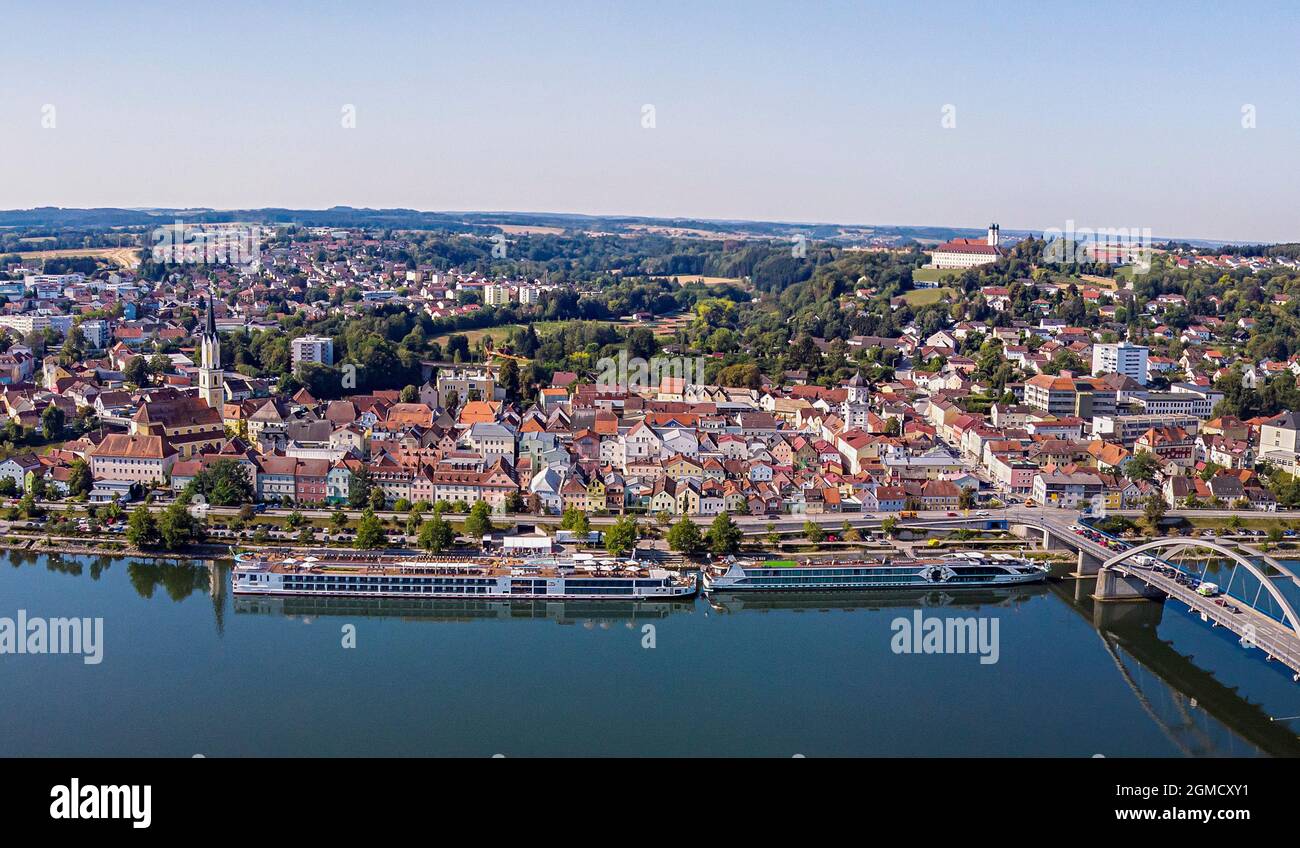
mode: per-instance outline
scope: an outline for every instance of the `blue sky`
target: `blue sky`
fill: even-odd
[[[424,209],[514,210],[963,226],[999,221],[1004,228],[1149,227],[1159,236],[1300,241],[1300,102],[1300,7],[1283,3],[706,3],[268,3],[209,4],[29,3],[5,8],[6,50],[0,53],[0,147],[6,154],[0,206],[400,206]],[[944,105],[955,107],[955,127],[941,127]],[[342,109],[355,107],[356,128],[342,127]],[[1242,128],[1242,109],[1254,106],[1256,127]],[[653,129],[641,126],[646,103],[656,109]],[[46,105],[54,106],[54,128],[41,126]]]

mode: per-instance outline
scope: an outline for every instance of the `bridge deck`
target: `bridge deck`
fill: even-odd
[[[1179,600],[1214,624],[1225,627],[1240,636],[1245,636],[1247,624],[1254,625],[1253,641],[1266,655],[1283,663],[1295,673],[1300,675],[1300,637],[1292,629],[1235,598],[1220,596],[1239,610],[1236,614],[1215,603],[1215,598],[1205,598],[1175,579],[1154,571],[1151,567],[1125,561],[1111,567],[1137,578],[1168,596]],[[1047,511],[1031,516],[1023,515],[1013,517],[1011,521],[1046,531],[1075,549],[1084,551],[1103,563],[1118,553],[1074,532],[1071,522]]]
[[[1178,600],[1216,625],[1225,627],[1240,636],[1246,636],[1248,624],[1254,627],[1253,642],[1271,658],[1282,662],[1294,672],[1300,675],[1300,638],[1289,628],[1235,598],[1222,595],[1217,598],[1231,604],[1237,609],[1235,613],[1215,602],[1215,598],[1204,597],[1180,582],[1147,566],[1124,562],[1111,567],[1137,578],[1168,596]]]

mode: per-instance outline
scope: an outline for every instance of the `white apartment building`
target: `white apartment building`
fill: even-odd
[[[23,336],[36,332],[42,333],[51,326],[50,316],[38,314],[20,314],[18,315],[6,315],[0,316],[0,326],[11,329]]]
[[[1127,342],[1110,344],[1097,344],[1093,345],[1092,371],[1094,375],[1113,373],[1129,377],[1141,385],[1147,385],[1149,375],[1148,362],[1149,349],[1145,346],[1131,344]]]
[[[489,306],[495,306],[508,304],[511,300],[511,289],[508,285],[488,284],[483,288],[483,297],[484,305]]]
[[[108,321],[103,319],[83,320],[79,326],[83,336],[91,349],[102,350],[108,347],[111,336],[111,329]]]
[[[316,336],[303,336],[293,340],[291,347],[291,361],[292,367],[295,371],[302,363],[316,363],[329,366],[333,364],[333,344],[331,338]]]

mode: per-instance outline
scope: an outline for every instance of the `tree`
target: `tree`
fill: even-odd
[[[683,515],[667,532],[667,542],[670,549],[677,552],[689,555],[699,554],[704,549],[704,538],[698,526],[687,516]]]
[[[79,325],[74,325],[70,330],[60,351],[60,362],[65,366],[74,364],[82,359],[87,349],[87,342],[84,333]]]
[[[157,545],[160,540],[160,534],[152,513],[146,506],[139,506],[132,513],[129,519],[126,534],[127,540],[133,545],[139,548],[149,548]]]
[[[525,512],[526,508],[525,500],[520,492],[516,490],[509,493],[505,500],[505,510],[507,513],[516,514]]]
[[[35,497],[32,492],[27,492],[20,500],[18,506],[19,511],[27,518],[36,518],[42,514],[42,509],[37,505]]]
[[[414,385],[407,384],[401,391],[399,398],[400,403],[414,403],[418,402],[419,396],[418,388]]]
[[[304,525],[298,535],[298,541],[303,544],[310,544],[315,542],[315,533],[314,528],[310,525]]]
[[[899,519],[893,516],[888,516],[881,521],[881,529],[884,534],[892,537],[898,528],[899,524]]]
[[[739,550],[743,537],[743,532],[728,513],[723,512],[716,516],[708,533],[708,542],[710,550],[714,555],[723,556],[734,553]]]
[[[808,519],[803,526],[803,533],[806,539],[815,544],[823,542],[826,534],[820,525]]]
[[[774,523],[769,523],[765,526],[767,531],[766,538],[767,543],[774,547],[780,544],[781,540],[781,535],[778,531]]]
[[[383,510],[386,504],[386,497],[382,488],[377,485],[372,485],[369,491],[368,498],[369,507],[376,511]]]
[[[605,539],[606,550],[613,555],[621,556],[635,549],[639,536],[639,529],[635,517],[626,514],[618,519],[606,534]]]
[[[494,530],[490,516],[491,512],[490,506],[484,501],[480,500],[475,503],[464,523],[465,534],[473,539],[478,540]]]
[[[972,488],[962,488],[960,492],[958,504],[960,509],[969,509],[976,505],[976,491]]]
[[[1143,507],[1143,514],[1148,527],[1152,533],[1158,532],[1159,523],[1164,518],[1166,511],[1166,505],[1162,496],[1158,493],[1153,493],[1144,500]]]
[[[1148,482],[1154,480],[1159,463],[1155,455],[1148,451],[1141,450],[1134,453],[1130,460],[1123,467],[1124,475],[1130,480],[1136,482]]]
[[[146,360],[140,356],[135,356],[128,363],[123,372],[126,381],[138,388],[148,385],[149,379],[149,372]]]
[[[286,528],[291,530],[300,528],[305,524],[305,518],[300,511],[294,510],[286,517],[285,522]]]
[[[572,507],[564,511],[560,525],[561,529],[572,531],[579,538],[585,540],[590,532],[590,520],[584,511]]]
[[[503,388],[507,402],[517,402],[520,397],[521,382],[518,364],[512,359],[507,359],[500,371],[498,384]]]
[[[381,523],[371,508],[367,507],[363,513],[359,522],[354,544],[357,549],[375,549],[385,547],[387,543],[387,538]]]
[[[341,531],[346,528],[349,520],[345,510],[338,508],[330,515],[330,520],[336,531]]]
[[[426,502],[421,502],[409,507],[406,523],[406,535],[413,536],[417,534],[422,523],[424,513],[427,507]]]
[[[76,497],[88,495],[93,486],[93,479],[89,465],[83,458],[76,458],[70,465],[70,469],[68,486],[70,495]]]
[[[166,355],[161,353],[157,353],[148,360],[147,366],[149,374],[154,380],[158,380],[172,369],[172,360]]]
[[[444,551],[452,546],[455,540],[455,534],[451,524],[442,518],[441,514],[435,513],[434,518],[426,522],[419,528],[418,543],[421,548],[436,554]]]
[[[157,529],[164,547],[171,551],[201,539],[203,534],[201,525],[182,502],[170,504],[160,515],[157,522]]]
[[[42,434],[46,440],[55,440],[62,434],[65,423],[65,415],[59,407],[50,403],[41,414],[41,424]]]
[[[348,505],[354,508],[361,508],[370,503],[370,494],[373,484],[368,469],[363,466],[349,473]]]
[[[193,493],[202,495],[209,505],[225,507],[251,503],[255,497],[252,483],[245,467],[232,459],[222,458],[199,470],[187,488]]]

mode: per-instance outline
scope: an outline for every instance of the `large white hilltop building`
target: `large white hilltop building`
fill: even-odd
[[[977,239],[960,238],[951,240],[936,247],[932,253],[932,260],[929,267],[943,269],[963,269],[993,263],[1005,253],[1000,244],[999,224],[994,223],[989,225],[986,239],[982,242]]]

